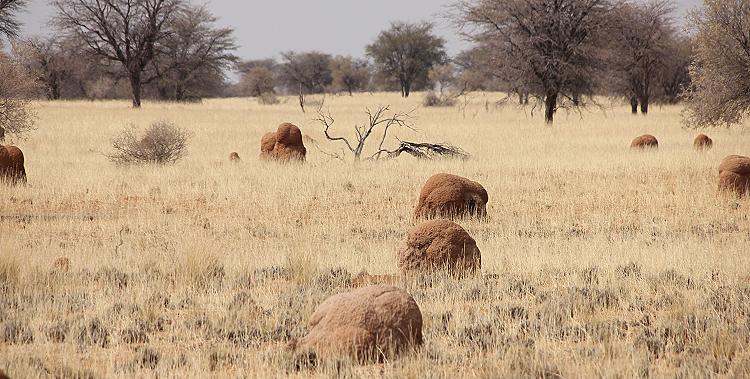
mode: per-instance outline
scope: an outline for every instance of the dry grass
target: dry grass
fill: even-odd
[[[691,146],[696,133],[680,128],[679,107],[656,108],[647,118],[630,116],[625,106],[582,116],[561,114],[553,129],[517,109],[484,107],[490,96],[476,95],[466,110],[418,108],[416,124],[421,133],[400,132],[401,139],[450,143],[464,148],[474,157],[467,161],[419,161],[406,157],[387,162],[354,164],[332,161],[312,147],[306,165],[281,166],[257,160],[260,137],[283,121],[293,122],[329,152],[340,147],[327,142],[309,114],[302,114],[292,99],[275,106],[261,106],[250,100],[219,100],[196,104],[148,104],[140,111],[129,109],[126,102],[39,103],[39,129],[20,145],[26,153],[30,187],[0,188],[0,367],[14,377],[206,376],[299,377],[340,375],[401,377],[671,377],[750,376],[750,219],[750,201],[716,196],[717,163],[727,154],[750,154],[748,130],[710,130],[715,149],[700,155]],[[376,274],[396,273],[395,251],[410,226],[421,183],[437,171],[463,175],[483,183],[490,194],[489,223],[462,222],[483,252],[483,274],[472,279],[416,278],[403,284],[419,303],[425,319],[425,346],[417,353],[383,365],[356,366],[346,362],[296,372],[285,347],[289,340],[305,333],[307,317],[326,296],[349,289],[351,276],[363,270]],[[103,155],[112,137],[128,123],[144,126],[155,120],[170,120],[193,133],[188,157],[174,166],[115,167]],[[395,110],[409,111],[420,103],[419,93],[405,103],[395,93],[325,99],[342,130],[363,119],[365,107],[391,103]],[[627,147],[634,136],[651,132],[661,140],[658,152],[633,152]],[[71,259],[69,272],[54,266],[59,256]],[[225,157],[236,150],[245,160],[231,165]]]

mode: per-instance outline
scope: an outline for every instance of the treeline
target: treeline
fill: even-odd
[[[57,11],[53,24],[57,31],[49,37],[14,40],[13,50],[16,59],[33,74],[48,99],[92,99],[131,98],[137,107],[143,98],[180,101],[227,96],[256,96],[272,101],[277,94],[346,93],[365,91],[399,91],[404,96],[423,90],[502,91],[515,94],[521,104],[533,99],[546,103],[550,120],[556,108],[579,105],[594,95],[623,96],[631,102],[634,111],[647,112],[651,102],[675,103],[688,83],[692,49],[690,38],[680,33],[674,25],[672,1],[611,3],[606,0],[566,0],[557,7],[546,7],[547,0],[519,1],[467,1],[456,4],[451,15],[461,33],[475,44],[473,48],[454,57],[447,56],[444,40],[434,34],[432,23],[394,23],[365,48],[366,57],[334,56],[318,51],[280,53],[280,59],[241,61],[234,53],[237,47],[233,29],[216,27],[216,19],[207,8],[182,0],[57,0],[52,2]],[[240,79],[236,84],[227,80],[233,70]]]
[[[279,59],[242,61],[235,54],[237,46],[233,28],[217,27],[216,17],[204,6],[195,5],[188,0],[51,0],[57,11],[52,23],[55,30],[50,37],[24,38],[18,36],[20,26],[16,15],[26,7],[27,0],[0,0],[0,34],[11,42],[10,54],[0,53],[2,68],[14,80],[0,80],[0,97],[18,99],[32,87],[22,85],[23,76],[31,76],[39,93],[49,99],[97,99],[130,98],[137,108],[143,98],[185,102],[208,97],[253,96],[271,104],[279,94],[345,93],[368,91],[398,91],[406,98],[414,91],[429,90],[425,105],[450,105],[456,97],[469,91],[501,91],[523,104],[533,102],[543,107],[546,122],[552,123],[557,110],[594,104],[598,95],[620,98],[631,103],[632,112],[647,114],[651,104],[688,100],[687,121],[693,125],[738,123],[749,112],[749,60],[750,0],[708,0],[685,21],[694,32],[688,35],[677,27],[673,0],[457,0],[446,14],[462,37],[471,42],[473,47],[450,58],[443,39],[437,36],[431,23],[393,23],[365,47],[365,57],[335,56],[317,51],[280,53]],[[228,77],[239,77],[236,83]]]
[[[15,59],[30,72],[48,99],[101,99],[132,98],[134,106],[140,106],[142,98],[182,101],[220,96],[226,91],[226,76],[239,59],[232,53],[237,48],[233,29],[217,27],[215,18],[205,6],[196,6],[184,1],[169,0],[103,1],[77,0],[57,0],[52,2],[58,12],[52,22],[57,31],[48,37],[12,39],[12,49]]]

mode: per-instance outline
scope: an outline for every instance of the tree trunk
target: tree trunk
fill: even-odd
[[[4,142],[5,140],[5,129],[1,127],[0,128],[0,142]]]
[[[91,96],[89,94],[86,88],[86,83],[83,79],[78,79],[77,81],[78,87],[80,92],[83,97],[89,100],[93,100]]]
[[[647,97],[643,97],[645,98],[640,99],[641,113],[644,115],[648,114],[649,102],[649,98]]]
[[[572,96],[572,101],[573,105],[577,107],[580,106],[580,95],[576,93],[575,92]]]
[[[167,100],[169,96],[167,87],[164,85],[159,85],[157,91],[158,91],[158,95],[160,100]]]
[[[48,76],[47,83],[47,96],[48,100],[59,100],[61,96],[60,81],[59,76],[55,73],[53,73]]]
[[[136,72],[130,72],[130,80],[132,95],[132,104],[134,108],[140,108],[141,106],[142,84],[141,79],[141,75],[140,71]]]
[[[185,101],[185,92],[184,88],[180,85],[176,85],[178,86],[175,89],[175,99],[178,103],[179,102]]]
[[[647,115],[649,106],[650,94],[650,71],[648,68],[644,70],[643,91],[639,99],[641,104],[641,112],[643,115]]]
[[[404,79],[402,86],[402,93],[403,97],[408,98],[410,94],[410,88],[411,84],[409,81],[405,80]]]
[[[554,119],[554,115],[556,111],[556,107],[558,94],[556,93],[549,93],[545,98],[545,121],[548,125],[552,125]]]
[[[52,84],[51,89],[51,94],[52,100],[58,100],[61,98],[61,94],[60,85],[57,81]]]
[[[633,95],[630,99],[631,111],[632,114],[637,114],[638,112],[638,99],[634,96]]]

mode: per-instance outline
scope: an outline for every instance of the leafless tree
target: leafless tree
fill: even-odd
[[[437,65],[431,68],[428,73],[428,77],[433,87],[437,87],[438,90],[441,94],[448,89],[452,87],[456,84],[457,79],[455,73],[455,69],[453,65],[449,63],[444,63],[446,64]]]
[[[366,47],[367,55],[373,59],[377,70],[384,76],[398,80],[403,97],[408,97],[413,88],[415,83],[426,83],[429,70],[435,65],[443,63],[446,59],[445,46],[445,41],[441,38],[434,35],[433,30],[434,26],[429,23],[392,23],[390,28],[382,32],[373,43]]]
[[[750,111],[750,35],[750,0],[705,0],[703,8],[691,14],[690,19],[696,30],[694,49],[694,61],[690,70],[692,84],[688,93],[688,107],[685,115],[688,125],[695,127],[738,124],[744,120]]]
[[[504,70],[499,69],[497,62],[493,63],[493,54],[491,50],[485,49],[480,45],[473,47],[458,54],[453,60],[457,70],[456,77],[456,81],[466,87],[466,91],[502,91],[512,95],[518,96],[520,105],[528,105],[528,91],[523,87],[523,83],[513,83],[506,79]]]
[[[129,78],[131,89],[133,107],[141,107],[142,89],[145,79],[144,72],[156,54],[156,45],[162,41],[167,34],[167,29],[183,4],[183,0],[53,0],[52,3],[58,11],[55,22],[60,28],[86,44],[91,51],[108,60],[120,63]]]
[[[464,35],[483,49],[489,61],[496,66],[496,72],[506,82],[523,88],[544,102],[545,120],[549,125],[553,122],[555,113],[564,101],[573,106],[580,105],[580,95],[595,92],[597,71],[602,69],[603,51],[605,47],[604,33],[611,5],[609,0],[464,0],[454,5],[453,18]]]
[[[35,77],[36,81],[44,86],[46,95],[49,100],[57,100],[61,98],[62,94],[63,82],[69,77],[74,65],[72,64],[70,55],[66,53],[65,49],[57,37],[37,37],[13,42],[13,48],[14,52],[23,63],[27,70]],[[78,57],[76,64],[80,63],[80,57]]]
[[[658,75],[667,58],[668,49],[675,33],[672,16],[674,9],[674,0],[648,0],[644,2],[627,2],[617,5],[612,12],[611,54],[609,63],[612,69],[615,80],[616,91],[625,95],[630,101],[633,113],[637,113],[637,108],[639,104],[642,113],[647,115],[655,90],[659,90]]]
[[[13,37],[17,37],[21,26],[17,18],[18,13],[22,12],[28,4],[28,0],[0,0],[0,34],[9,38]]]
[[[345,137],[332,135],[331,129],[336,121],[330,113],[324,113],[321,108],[318,112],[318,117],[316,120],[324,126],[324,134],[328,140],[341,142],[352,153],[355,160],[360,160],[367,144],[368,139],[377,133],[382,133],[377,150],[370,158],[375,159],[388,152],[383,146],[387,140],[389,131],[397,127],[402,127],[414,130],[410,123],[411,113],[390,112],[390,106],[380,106],[374,112],[368,108],[366,112],[368,120],[364,125],[354,125],[355,138],[351,140]]]
[[[3,130],[3,134],[7,133],[20,137],[25,133],[34,128],[34,123],[36,116],[30,105],[31,100],[36,90],[35,83],[32,77],[19,65],[3,53],[0,53],[0,130]]]
[[[460,97],[468,95],[469,89],[469,83],[462,81],[455,73],[455,68],[453,64],[448,63],[440,65],[434,66],[430,71],[428,75],[430,82],[432,85],[432,89],[426,93],[422,103],[426,107],[451,107],[456,105]]]
[[[216,19],[205,6],[183,6],[169,24],[169,31],[160,43],[156,45],[157,52],[149,67],[154,73],[161,98],[180,101],[204,96],[212,86],[223,83],[226,71],[235,65],[238,58],[231,53],[237,48],[233,35],[234,30],[230,28],[218,28],[214,26]]]
[[[683,94],[690,86],[690,66],[693,60],[693,41],[689,36],[678,36],[673,37],[666,46],[664,63],[661,66],[657,76],[660,88],[660,96],[662,101],[668,104],[675,104],[681,99]]]

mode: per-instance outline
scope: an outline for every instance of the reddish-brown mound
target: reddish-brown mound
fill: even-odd
[[[267,160],[290,161],[304,161],[306,156],[307,151],[304,145],[301,130],[296,126],[289,123],[282,123],[275,132],[264,135],[261,141],[261,152],[260,157]]]
[[[711,138],[704,134],[700,134],[695,138],[694,143],[694,148],[699,151],[703,151],[711,149],[713,145],[713,141]]]
[[[276,132],[270,132],[265,134],[262,138],[261,143],[261,158],[270,159],[276,143]]]
[[[488,193],[481,184],[462,177],[450,174],[441,173],[433,176],[425,183],[421,191],[419,201],[415,213],[415,218],[454,217],[466,217],[477,216],[481,218],[486,217],[486,207],[488,200]]]
[[[630,147],[634,149],[659,148],[658,147],[659,144],[657,138],[649,134],[645,134],[634,139],[632,142]]]
[[[0,180],[11,184],[26,183],[26,173],[24,165],[24,156],[22,152],[18,147],[12,146],[4,146],[0,145]]]
[[[397,253],[398,265],[403,273],[440,271],[444,270],[456,275],[462,276],[468,273],[473,273],[481,269],[481,253],[474,239],[459,225],[449,220],[439,219],[423,223],[410,230],[403,245]]]
[[[414,299],[406,292],[396,287],[380,285],[374,285],[329,297],[317,309],[311,317],[309,324],[310,328],[309,333],[294,344],[295,350],[299,353],[314,352],[318,358],[331,358],[347,355],[359,361],[379,361],[392,358],[422,344],[423,340],[422,329],[422,314]]]
[[[731,155],[722,160],[719,169],[719,190],[721,191],[734,193],[740,196],[746,195],[750,189],[750,158],[743,156],[735,155]]]

